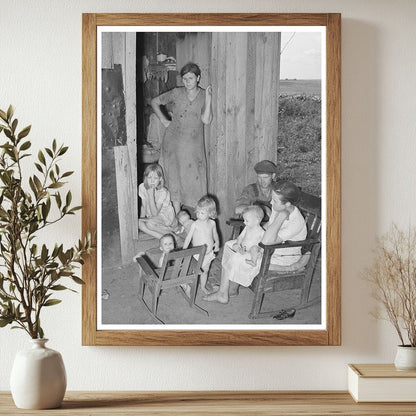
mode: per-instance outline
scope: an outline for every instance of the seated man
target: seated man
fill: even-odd
[[[235,203],[235,214],[241,215],[245,208],[251,205],[260,205],[268,217],[271,212],[271,205],[270,203],[271,199],[272,183],[276,178],[276,174],[277,166],[272,162],[268,160],[264,160],[257,163],[254,167],[254,169],[257,175],[257,179],[256,183],[250,184],[244,188],[240,196]]]

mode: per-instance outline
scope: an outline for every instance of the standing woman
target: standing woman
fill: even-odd
[[[203,125],[211,123],[212,117],[211,103],[212,91],[211,85],[205,90],[198,86],[201,75],[200,68],[194,63],[188,63],[180,71],[184,87],[175,88],[152,99],[151,105],[155,113],[166,128],[161,148],[161,157],[159,162],[163,167],[170,192],[173,205],[177,214],[182,204],[194,208],[201,196],[207,194],[207,165],[205,149]],[[160,109],[160,105],[166,105],[171,113],[172,121],[168,120]]]

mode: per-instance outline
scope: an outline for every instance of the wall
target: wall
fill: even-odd
[[[412,0],[349,0],[228,0],[211,0],[208,5],[190,0],[171,1],[167,0],[137,1],[91,0],[54,1],[50,0],[0,0],[0,33],[1,45],[0,88],[0,109],[13,103],[22,124],[33,124],[31,136],[35,148],[49,144],[54,137],[70,145],[69,157],[64,160],[64,167],[77,171],[70,183],[76,203],[80,198],[81,174],[81,12],[342,12],[342,17],[342,341],[342,347],[217,347],[213,348],[155,347],[81,347],[81,297],[72,293],[65,294],[63,303],[48,310],[43,320],[51,346],[63,354],[68,374],[68,390],[181,390],[228,389],[233,390],[256,389],[346,389],[346,364],[352,362],[392,362],[397,341],[392,328],[386,323],[375,321],[368,315],[373,306],[368,287],[359,277],[360,270],[368,263],[376,234],[385,231],[392,220],[403,226],[416,221],[415,164],[416,145],[414,116],[416,112],[416,79],[414,75],[416,50],[411,44],[416,37],[416,3]],[[7,390],[10,371],[15,351],[26,347],[28,337],[19,331],[0,329],[0,390]],[[46,235],[48,241],[53,242],[57,237],[68,245],[76,240],[80,232],[80,215],[67,221],[59,231]]]

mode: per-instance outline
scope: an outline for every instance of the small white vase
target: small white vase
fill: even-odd
[[[64,364],[60,353],[45,346],[47,339],[31,339],[31,349],[18,352],[15,358],[11,373],[10,384],[12,396],[16,406],[23,409],[47,409],[59,407],[61,405],[66,389],[66,374]]]
[[[416,348],[408,345],[404,346],[398,346],[396,356],[394,362],[396,369],[400,371],[416,371]]]

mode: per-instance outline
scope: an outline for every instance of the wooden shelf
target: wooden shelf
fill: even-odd
[[[43,414],[48,416],[63,415],[113,415],[121,416],[134,415],[167,415],[172,416],[195,415],[207,416],[218,415],[265,415],[270,416],[313,415],[317,416],[332,415],[351,415],[386,416],[415,415],[415,403],[355,403],[351,396],[346,392],[332,391],[277,391],[250,391],[228,392],[220,391],[196,392],[67,392],[61,408],[43,411],[17,409],[9,392],[0,392],[0,415],[30,415]]]

